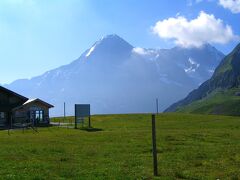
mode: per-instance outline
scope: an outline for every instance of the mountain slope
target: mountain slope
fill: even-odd
[[[207,44],[200,48],[194,48],[188,49],[177,47],[170,49],[146,49],[133,46],[117,35],[109,35],[102,38],[82,54],[78,59],[67,65],[54,69],[34,78],[18,80],[5,86],[28,97],[39,97],[55,105],[52,115],[61,115],[63,102],[67,103],[67,112],[72,115],[73,109],[75,103],[91,103],[91,107],[92,113],[118,113],[141,112],[151,112],[155,111],[155,97],[161,98],[160,105],[160,110],[162,110],[174,102],[187,95],[191,90],[210,77],[224,55],[213,47]]]
[[[177,111],[186,112],[209,113],[216,114],[220,114],[235,115],[240,114],[238,111],[238,107],[240,106],[239,100],[240,100],[239,96],[240,88],[239,90],[240,84],[240,43],[229,55],[224,58],[220,64],[216,69],[212,77],[201,85],[199,88],[193,91],[184,99],[172,105],[164,111],[169,112]]]

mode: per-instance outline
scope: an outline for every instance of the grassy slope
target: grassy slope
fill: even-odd
[[[151,133],[151,126],[150,115],[111,115],[107,116],[93,116],[92,123],[95,128],[103,129],[102,131],[90,132],[79,130],[53,127],[39,129],[39,133],[34,133],[28,129],[24,134],[20,131],[13,131],[9,137],[6,131],[0,131],[0,140],[1,144],[0,153],[0,177],[3,179],[72,179],[139,179],[152,178]],[[167,114],[157,116],[157,136],[159,171],[160,179],[176,179],[180,178],[195,179],[204,179],[209,178],[213,179],[240,178],[240,118],[236,117],[201,115]]]
[[[226,90],[216,91],[207,96],[207,97],[200,100],[194,102],[186,106],[178,108],[177,112],[195,113],[206,114],[215,114],[234,115],[240,115],[240,96],[236,96],[235,94],[236,92],[240,92],[240,89],[235,88],[237,89],[232,89]]]

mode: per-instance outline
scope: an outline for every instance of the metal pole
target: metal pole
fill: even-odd
[[[156,98],[156,105],[157,115],[159,113],[158,108],[158,98]]]
[[[155,120],[155,116],[156,115],[152,114],[152,146],[153,160],[154,176],[157,176],[158,174],[158,168],[157,159],[157,155],[156,140],[156,131]]]
[[[63,122],[66,123],[66,103],[64,101],[64,117]],[[67,128],[69,128],[69,123],[67,123]]]
[[[66,115],[65,102],[64,103],[64,121],[66,116]]]

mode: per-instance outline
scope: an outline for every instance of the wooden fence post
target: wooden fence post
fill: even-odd
[[[88,128],[91,128],[91,116],[89,116],[88,123]]]
[[[158,176],[158,168],[157,159],[157,155],[156,140],[156,131],[155,118],[155,114],[152,114],[152,148],[153,158],[153,162],[154,176]]]

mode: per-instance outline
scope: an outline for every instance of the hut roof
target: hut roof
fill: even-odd
[[[19,98],[24,101],[27,101],[29,99],[19,94],[17,94],[17,93],[10,90],[4,87],[0,86],[0,91],[2,91],[8,94],[13,95]]]

